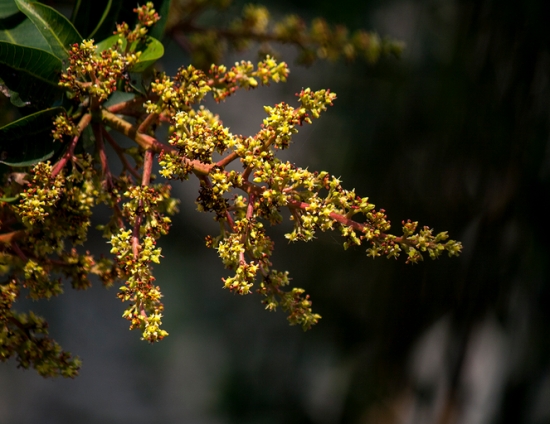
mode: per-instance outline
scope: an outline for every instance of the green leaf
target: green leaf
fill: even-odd
[[[162,43],[155,38],[147,36],[145,42],[135,43],[131,44],[128,50],[133,53],[138,51],[142,52],[140,57],[134,66],[129,69],[130,72],[137,73],[143,72],[164,55],[164,47]],[[127,47],[127,40],[119,35],[113,35],[97,44],[96,51],[99,53],[116,45],[120,38],[123,42],[121,48],[124,51]]]
[[[90,34],[89,36],[90,38],[97,34],[106,29],[105,27],[112,27],[114,22],[115,25],[117,21],[111,21],[112,17],[113,0],[108,0],[107,4],[97,24]],[[108,18],[111,17],[111,19]]]
[[[136,93],[131,93],[120,91],[115,91],[103,105],[103,107],[107,108],[115,104],[131,100],[136,97]]]
[[[78,31],[86,38],[95,38],[95,40],[102,40],[112,35],[117,23],[126,22],[131,29],[137,21],[137,15],[132,11],[137,5],[145,3],[145,1],[127,0],[96,0],[92,1],[77,0],[73,12],[71,19]],[[161,38],[168,18],[170,5],[170,0],[154,0],[154,5],[161,18],[151,30],[150,35],[156,38]]]
[[[116,34],[107,38],[96,44],[96,49],[97,53],[100,53],[106,50],[115,46],[116,46],[118,41],[121,37],[121,36]],[[123,42],[122,47],[121,45],[122,50],[126,50],[127,40],[124,38],[122,38]]]
[[[61,107],[57,107],[38,112],[27,116],[0,128],[0,163],[14,167],[22,167],[31,166],[39,162],[51,158],[57,150],[61,149],[63,143],[55,142],[52,137],[53,118],[65,110]]]
[[[55,56],[62,60],[68,58],[69,47],[73,44],[82,42],[82,38],[71,23],[61,14],[54,9],[48,6],[33,2],[29,2],[26,0],[15,0],[18,7],[34,24],[46,40],[52,51]]]
[[[15,196],[6,198],[4,197],[0,198],[0,202],[11,203],[18,199],[19,197],[19,195]]]
[[[33,47],[47,51],[51,51],[49,45],[33,23],[22,13],[16,8],[15,13],[5,16],[0,17],[0,41],[3,41],[23,46]],[[15,6],[15,1],[12,2]]]
[[[18,93],[23,102],[27,102],[38,108],[50,106],[53,101],[55,96],[60,92],[58,85],[59,76],[62,66],[61,60],[46,51],[30,47],[21,46],[1,41],[0,42],[0,78],[8,89],[12,92]]]
[[[117,23],[121,21],[120,16],[124,0],[104,0],[84,1],[78,0],[75,6],[71,19],[78,31],[86,38],[94,38],[97,40],[101,40],[112,35]],[[130,7],[135,7],[136,3],[135,0]]]
[[[160,19],[152,28],[149,33],[152,38],[162,39],[167,22],[171,3],[171,0],[155,0],[154,3],[155,8],[160,17]]]
[[[14,14],[18,12],[19,11],[15,3],[15,0],[0,0],[0,19],[2,19]]]
[[[152,65],[159,59],[163,56],[164,52],[164,47],[162,43],[156,39],[152,37],[146,36],[145,46],[141,45],[135,50],[142,51],[142,53],[139,59],[135,65],[128,70],[131,72],[139,73],[144,71]]]

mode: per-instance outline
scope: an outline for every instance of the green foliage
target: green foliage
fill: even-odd
[[[52,138],[53,120],[58,115],[63,112],[63,108],[58,107],[43,110],[29,115],[0,128],[0,138],[2,141],[2,159],[0,163],[13,167],[27,167],[51,158],[56,151],[60,150],[60,145],[55,143]]]
[[[67,59],[70,45],[80,42],[82,38],[78,33],[71,23],[66,20],[63,16],[53,9],[40,3],[30,2],[23,0],[15,0],[18,8],[28,17],[34,26],[39,31],[46,41],[52,53],[61,60]]]
[[[178,201],[172,198],[166,179],[187,180],[192,174],[199,180],[197,210],[212,213],[221,231],[206,238],[207,247],[214,248],[231,274],[222,280],[229,291],[244,295],[257,291],[269,311],[280,307],[289,314],[289,322],[308,329],[322,317],[312,311],[312,302],[302,288],[290,288],[288,272],[274,269],[271,261],[274,245],[265,227],[283,222],[282,209],[288,210],[294,228],[285,236],[292,242],[314,240],[317,231],[338,230],[344,238],[343,247],[366,245],[368,256],[398,258],[403,253],[412,264],[422,260],[425,252],[434,260],[446,251],[450,257],[460,254],[461,244],[427,227],[417,230],[417,222],[403,221],[403,235],[392,235],[385,211],[342,186],[339,179],[324,171],[316,173],[277,158],[278,152],[289,148],[300,126],[313,123],[337,98],[330,90],[301,90],[296,107],[285,103],[265,107],[266,117],[259,133],[248,137],[233,134],[201,103],[208,94],[219,102],[239,91],[286,81],[289,67],[268,54],[255,64],[243,60],[230,68],[217,63],[228,44],[240,49],[249,47],[251,41],[261,42],[263,51],[272,51],[267,42],[294,43],[301,51],[301,62],[309,63],[316,58],[351,60],[361,56],[373,63],[384,53],[398,53],[401,44],[362,31],[349,36],[344,28],[331,29],[323,20],[315,20],[310,27],[293,15],[271,25],[268,10],[258,6],[246,6],[241,17],[225,28],[209,29],[196,26],[196,17],[210,8],[224,8],[228,2],[197,0],[173,4],[173,13],[180,17],[181,25],[161,19],[151,2],[133,9],[137,16],[132,23],[114,21],[128,11],[125,1],[109,1],[92,25],[82,18],[87,2],[77,2],[72,22],[53,9],[38,3],[19,0],[0,2],[0,74],[4,92],[25,116],[0,129],[4,181],[0,191],[0,273],[2,277],[0,307],[0,351],[2,361],[15,356],[21,367],[33,367],[42,375],[74,376],[80,364],[48,337],[43,319],[14,311],[13,304],[23,291],[32,299],[49,298],[63,293],[62,281],[69,280],[75,289],[87,289],[90,275],[98,275],[106,286],[122,280],[118,296],[127,306],[122,316],[150,342],[159,341],[169,334],[161,328],[163,308],[160,288],[154,283],[153,266],[163,257],[156,241],[168,232]],[[180,39],[183,33],[197,63],[182,66],[174,76],[150,70],[165,52],[162,42],[148,34],[160,35],[165,24],[169,33]],[[76,247],[86,243],[94,207],[101,203],[112,209],[112,218],[99,228],[111,245],[111,257],[98,258]],[[110,133],[119,132],[136,143],[136,148],[124,149]],[[153,184],[152,167],[157,156],[163,182]],[[156,139],[156,129],[163,124],[169,127],[167,141]],[[106,36],[103,40],[82,39],[79,33]],[[241,171],[226,169],[232,162],[241,162]],[[168,11],[169,1],[155,3],[164,13]],[[122,166],[119,175],[114,174],[112,164],[118,160]],[[106,143],[110,144],[117,157],[107,157]],[[139,75],[140,88],[131,82],[129,75]],[[28,27],[35,28],[26,37],[21,29]]]

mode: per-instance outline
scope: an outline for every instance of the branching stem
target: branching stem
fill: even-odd
[[[52,179],[55,178],[64,167],[69,160],[73,158],[74,152],[75,147],[79,140],[83,130],[89,125],[92,119],[91,113],[86,113],[88,114],[83,115],[77,126],[78,134],[74,136],[69,146],[67,151],[59,161],[55,165],[52,170],[52,174],[51,175]]]
[[[178,149],[172,146],[161,143],[155,138],[140,132],[136,126],[110,112],[104,109],[101,112],[103,122],[112,128],[120,132],[136,142],[138,144],[144,149],[153,151],[154,153],[167,152],[178,152]],[[183,162],[192,168],[194,173],[198,176],[206,176],[216,164],[206,164],[199,161],[182,158]]]
[[[141,177],[134,167],[131,166],[126,157],[122,149],[118,144],[103,126],[101,128],[104,136],[115,151],[122,163],[124,168],[134,176],[138,181]]]

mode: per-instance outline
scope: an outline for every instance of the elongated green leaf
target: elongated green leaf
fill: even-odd
[[[93,38],[96,40],[101,40],[112,35],[115,28],[115,24],[122,21],[120,14],[123,7],[124,0],[97,0],[91,1],[87,0],[77,1],[71,19],[78,31],[86,38]],[[134,1],[133,3],[128,5],[131,10],[138,3]]]
[[[2,19],[12,15],[18,12],[19,11],[15,3],[15,0],[0,0],[0,19]]]
[[[0,202],[8,203],[12,203],[13,202],[19,198],[19,195],[15,196],[7,198],[0,198]]]
[[[49,45],[33,23],[22,13],[16,8],[14,13],[0,17],[0,40],[14,44],[42,49],[43,50],[52,52]],[[13,4],[15,7],[15,0],[13,0]]]
[[[50,106],[56,94],[60,92],[57,84],[62,66],[61,60],[46,51],[29,47],[20,46],[0,41],[0,79],[2,79],[4,84],[10,91],[18,93],[23,102],[29,103],[38,108]]]
[[[109,17],[112,16],[113,0],[108,0],[107,5],[97,24],[89,36],[90,38],[95,36],[105,30],[106,27],[111,26],[117,23],[110,20]]]
[[[69,46],[75,43],[80,43],[82,38],[72,24],[61,14],[52,8],[39,3],[29,2],[26,0],[15,0],[19,9],[31,20],[46,40],[55,56],[62,60],[68,58]]]
[[[129,71],[138,73],[144,71],[162,57],[164,53],[164,47],[162,43],[156,39],[152,37],[147,37],[145,46],[141,47],[140,45],[137,50],[143,51],[139,59],[135,65]]]
[[[27,116],[0,128],[0,163],[14,167],[22,167],[34,165],[34,164],[51,158],[57,150],[61,149],[63,143],[55,142],[52,137],[53,120],[55,116],[64,111],[60,106],[56,108],[48,109]]]
[[[170,10],[171,0],[155,0],[154,2],[155,8],[160,17],[160,19],[152,28],[149,34],[152,38],[162,39],[164,32],[168,19],[169,12]]]

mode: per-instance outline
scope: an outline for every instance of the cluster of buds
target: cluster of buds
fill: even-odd
[[[213,89],[213,97],[218,102],[223,100],[240,88],[248,89],[258,87],[258,85],[268,85],[272,81],[276,83],[282,82],[286,82],[289,72],[287,65],[283,62],[278,62],[268,55],[264,60],[260,61],[255,69],[253,64],[249,61],[242,61],[236,64],[228,70],[224,65],[212,65],[209,70],[209,75],[212,79],[209,83]]]
[[[300,288],[294,288],[289,291],[282,290],[282,287],[288,286],[290,282],[288,272],[282,272],[275,270],[271,270],[269,274],[260,284],[260,287],[257,292],[266,298],[262,301],[266,306],[267,310],[274,311],[280,306],[286,312],[288,312],[288,320],[291,325],[299,325],[305,330],[310,329],[313,325],[317,324],[321,316],[312,312],[312,303],[309,295],[305,294],[304,290]]]
[[[119,80],[121,79],[126,69],[127,63],[124,56],[117,49],[110,49],[103,51],[99,57],[96,53],[96,47],[93,40],[84,40],[80,45],[76,44],[71,47],[69,54],[69,65],[61,77],[59,85],[67,90],[78,99],[82,99],[88,96],[104,101],[115,91]]]
[[[68,244],[72,246],[85,242],[90,224],[91,210],[97,200],[102,183],[92,167],[92,158],[87,155],[73,156],[70,168],[54,175],[53,166],[48,162],[37,163],[29,172],[24,189],[18,194],[19,202],[10,206],[2,207],[1,222],[2,229],[9,231],[14,223],[25,228],[6,233],[11,236],[2,242],[0,275],[8,276],[8,283],[0,285],[0,358],[5,359],[15,356],[19,366],[26,368],[32,366],[43,376],[63,375],[70,378],[76,375],[81,362],[63,350],[48,334],[47,325],[43,319],[31,313],[18,313],[10,308],[23,289],[32,300],[51,298],[63,293],[63,280],[68,278],[74,288],[85,289],[90,286],[89,275],[101,273],[106,261],[99,268],[88,251],[80,253],[73,247],[66,249]]]
[[[92,104],[105,101],[117,88],[119,81],[124,80],[124,76],[140,58],[141,51],[133,52],[129,47],[135,47],[138,42],[144,41],[149,28],[160,19],[154,8],[152,1],[133,10],[138,16],[138,23],[131,31],[126,23],[117,25],[116,33],[119,37],[113,46],[98,53],[98,46],[94,45],[94,40],[85,40],[79,44],[74,44],[69,51],[69,64],[66,71],[62,73],[59,85],[65,89],[78,100],[91,96]]]
[[[55,140],[59,141],[63,141],[65,136],[77,136],[79,132],[77,127],[71,119],[65,113],[61,113],[55,118],[54,123],[54,128],[52,131],[52,136]]]
[[[64,177],[61,175],[56,176],[52,182],[51,177],[52,167],[49,162],[43,162],[36,165],[31,172],[32,176],[32,180],[27,189],[21,195],[21,201],[17,208],[18,213],[25,224],[32,226],[37,222],[43,222],[53,211],[60,197],[65,181]]]
[[[117,29],[116,33],[125,38],[130,43],[144,39],[144,38],[148,32],[148,28],[152,26],[161,19],[156,11],[152,2],[147,2],[146,4],[133,9],[133,12],[138,14],[138,22],[134,28],[131,31],[127,23],[117,24]]]
[[[115,255],[120,270],[125,281],[125,285],[121,287],[118,296],[121,300],[131,302],[122,316],[131,322],[130,329],[140,329],[143,339],[153,342],[163,339],[168,333],[160,328],[163,308],[160,288],[154,284],[155,279],[152,274],[152,263],[160,263],[161,249],[156,246],[156,240],[162,235],[167,233],[171,223],[170,218],[163,214],[162,209],[173,214],[176,210],[174,204],[169,195],[170,187],[165,185],[156,187],[148,186],[132,186],[124,193],[124,197],[130,199],[123,205],[123,214],[134,229],[127,230],[122,228],[111,236],[110,242],[112,246],[111,253]]]
[[[19,295],[18,284],[12,280],[6,284],[0,285],[0,320],[3,324],[0,328],[0,358],[4,359],[15,356],[18,366],[24,368],[33,367],[41,375],[45,377],[53,377],[59,375],[66,377],[75,377],[81,365],[80,359],[72,357],[59,346],[54,340],[49,337],[48,326],[44,319],[31,312],[27,314],[14,312],[11,308],[14,298]]]

